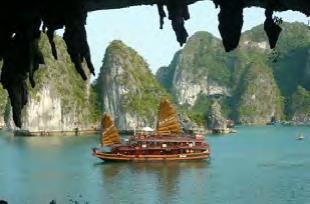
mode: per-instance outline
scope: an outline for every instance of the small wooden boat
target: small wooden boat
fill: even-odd
[[[208,158],[210,154],[209,145],[204,139],[203,135],[187,135],[183,134],[177,116],[175,108],[166,100],[163,100],[160,105],[158,123],[156,132],[151,134],[142,133],[138,133],[132,136],[126,141],[122,143],[118,131],[113,122],[111,117],[107,114],[104,114],[102,122],[104,130],[102,134],[101,145],[103,147],[109,147],[109,151],[98,148],[93,148],[93,155],[105,161],[173,161],[200,160]]]

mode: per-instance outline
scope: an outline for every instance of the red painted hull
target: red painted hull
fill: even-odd
[[[208,151],[197,153],[176,154],[168,155],[131,155],[117,154],[94,151],[93,155],[102,160],[107,161],[132,161],[136,162],[141,161],[145,162],[148,161],[182,161],[197,160],[201,160],[209,158],[209,153]]]

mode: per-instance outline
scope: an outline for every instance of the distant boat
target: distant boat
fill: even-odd
[[[237,133],[237,130],[233,129],[232,128],[231,133]]]
[[[235,125],[234,121],[232,120],[226,120],[226,124],[227,128],[233,128]]]
[[[144,127],[140,130],[146,132],[153,132],[155,130],[152,128],[148,127]]]
[[[169,101],[165,100],[160,102],[159,115],[157,128],[154,132],[148,133],[144,132],[135,134],[126,141],[122,142],[117,129],[114,124],[112,119],[109,115],[105,114],[102,121],[104,132],[102,133],[101,144],[102,147],[109,147],[108,151],[103,150],[105,149],[93,148],[93,155],[102,160],[107,161],[153,161],[194,160],[200,160],[208,158],[210,153],[209,150],[209,145],[204,139],[203,135],[198,134],[196,135],[188,135],[183,133],[175,109]]]
[[[298,140],[303,140],[304,138],[303,134],[299,134],[299,136],[295,139]]]

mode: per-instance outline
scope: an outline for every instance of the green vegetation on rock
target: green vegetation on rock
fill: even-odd
[[[77,118],[79,123],[84,124],[90,124],[98,120],[98,116],[96,108],[95,101],[90,99],[94,97],[94,91],[88,82],[83,81],[77,72],[67,53],[64,41],[57,35],[54,40],[58,51],[58,60],[55,60],[52,55],[50,45],[47,36],[42,33],[39,44],[40,49],[42,52],[44,57],[45,65],[40,66],[40,68],[35,74],[36,88],[30,88],[30,92],[31,98],[40,101],[40,91],[45,87],[46,87],[61,99],[61,105],[63,114],[74,113]]]
[[[5,108],[7,102],[7,98],[8,96],[6,90],[3,89],[1,85],[0,86],[0,118],[1,116],[0,120],[1,122],[1,118],[5,117],[4,116]]]
[[[185,46],[175,54],[169,66],[160,68],[156,74],[156,78],[152,74],[146,61],[133,49],[118,40],[114,41],[107,47],[98,79],[91,85],[89,81],[85,83],[77,73],[66,51],[66,46],[60,37],[55,38],[59,59],[55,62],[46,35],[42,34],[39,46],[43,53],[46,64],[41,66],[35,75],[36,87],[30,90],[31,99],[38,102],[42,99],[41,90],[47,87],[54,96],[60,98],[62,110],[64,114],[74,113],[79,122],[91,123],[98,121],[102,112],[110,112],[119,124],[124,128],[128,128],[135,118],[140,118],[141,123],[150,125],[155,123],[159,103],[161,98],[168,98],[178,104],[179,102],[178,113],[185,114],[198,125],[205,125],[213,108],[216,107],[217,114],[227,118],[231,118],[240,123],[266,123],[274,116],[278,119],[287,119],[308,120],[310,116],[310,101],[309,97],[310,85],[310,33],[307,26],[301,23],[282,23],[283,31],[280,36],[276,49],[270,51],[267,38],[262,25],[257,26],[250,30],[243,33],[239,47],[234,51],[226,53],[223,48],[221,41],[207,32],[197,32],[190,38]],[[0,118],[8,109],[6,92],[0,86]]]
[[[183,49],[177,52],[172,62],[168,67],[160,69],[157,74],[158,81],[179,101],[185,100],[180,97],[189,97],[186,95],[179,95],[189,89],[197,90],[197,85],[202,90],[209,90],[210,86],[227,89],[229,93],[222,93],[219,102],[221,106],[221,112],[225,117],[233,119],[242,123],[268,123],[273,115],[278,119],[290,119],[294,110],[292,96],[299,85],[309,91],[310,89],[310,33],[307,26],[301,23],[283,23],[281,26],[283,30],[281,34],[275,50],[270,50],[267,37],[265,33],[262,25],[257,26],[250,30],[243,33],[239,46],[235,51],[225,53],[220,40],[205,32],[198,32],[193,35]],[[187,113],[191,118],[200,123],[205,123],[206,117],[206,113],[210,107],[210,101],[214,97],[205,91],[203,97],[197,91],[195,103],[191,106],[187,106]],[[187,85],[182,87],[179,83]]]
[[[119,126],[123,128],[133,128],[128,126],[128,120],[132,120],[132,118],[138,118],[149,124],[154,124],[159,104],[161,98],[169,97],[166,91],[159,85],[144,59],[133,49],[127,46],[119,40],[116,40],[111,42],[106,50],[98,81],[97,82],[96,86],[100,96],[100,102],[103,107],[103,111],[108,112],[114,116]]]
[[[242,78],[242,82],[239,86],[239,88],[236,93],[236,98],[237,104],[235,104],[236,116],[237,121],[243,123],[247,123],[262,124],[267,122],[265,121],[270,121],[271,117],[275,116],[278,120],[282,118],[282,104],[280,92],[277,86],[273,76],[272,71],[264,62],[256,60],[258,61],[249,65],[244,74]]]
[[[188,116],[191,120],[199,125],[207,125],[205,124],[206,122],[207,114],[209,110],[211,104],[210,103],[210,97],[202,93],[199,94],[194,106],[189,110],[186,111],[186,112]]]
[[[0,83],[0,124],[2,120],[2,123],[4,118],[5,113],[5,109],[7,102],[8,96],[7,91],[3,89],[2,85]],[[2,61],[0,61],[0,70],[1,72],[2,65]]]
[[[302,87],[300,86],[299,85],[295,93],[293,94],[292,99],[291,113],[294,120],[303,121],[310,121],[310,91],[308,91]]]
[[[55,60],[51,52],[51,48],[46,35],[42,32],[39,43],[39,47],[42,52],[44,58],[45,64],[40,66],[38,70],[35,72],[34,79],[36,83],[36,87],[32,88],[27,80],[27,84],[29,88],[29,97],[28,102],[22,112],[22,119],[23,123],[22,128],[29,131],[54,130],[60,131],[63,130],[72,130],[73,127],[89,128],[93,124],[97,123],[100,115],[97,103],[97,95],[89,81],[84,82],[76,71],[74,66],[67,52],[65,43],[60,36],[55,36],[54,40],[57,48],[58,56],[58,60]],[[10,126],[11,118],[11,110],[9,102],[7,102],[7,93],[0,86],[0,117],[3,116],[8,126]]]

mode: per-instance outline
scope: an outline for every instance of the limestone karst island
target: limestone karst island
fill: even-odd
[[[106,48],[98,78],[84,82],[75,71],[62,39],[56,35],[55,40],[59,58],[54,61],[47,36],[42,34],[39,44],[46,62],[35,74],[36,87],[29,89],[28,103],[23,110],[21,118],[22,124],[21,128],[17,128],[12,120],[12,110],[5,90],[0,90],[1,103],[0,110],[2,127],[14,130],[17,135],[94,134],[101,131],[101,119],[103,111],[111,114],[119,130],[125,133],[147,126],[155,128],[159,103],[161,98],[169,98],[176,106],[178,110],[178,116],[184,130],[203,132],[215,130],[223,131],[230,126],[230,121],[236,124],[257,125],[262,125],[277,121],[281,121],[294,124],[310,125],[310,99],[309,54],[310,36],[307,26],[301,23],[283,23],[282,27],[283,31],[275,50],[269,50],[262,25],[257,26],[250,30],[243,33],[239,47],[234,51],[226,54],[222,47],[221,41],[208,32],[200,31],[190,36],[187,43],[183,48],[176,52],[167,66],[160,67],[156,73],[152,73],[145,59],[135,50],[119,40],[112,41]]]
[[[310,203],[310,80],[310,5],[308,1],[296,0],[227,1],[221,0],[116,0],[20,1],[12,0],[3,2],[0,11],[0,204],[28,203],[43,204],[162,203],[177,204],[200,203],[260,203],[303,204]]]

